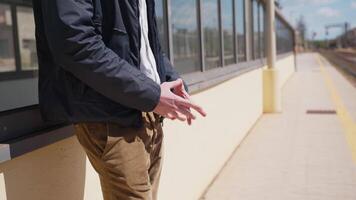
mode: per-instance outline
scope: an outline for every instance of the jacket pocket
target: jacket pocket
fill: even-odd
[[[101,1],[99,0],[93,0],[94,9],[93,16],[92,18],[95,29],[96,33],[102,35],[102,23],[103,17],[102,12]]]
[[[127,34],[126,28],[123,21],[122,14],[120,8],[119,1],[115,0],[114,3],[114,14],[113,31],[119,33],[123,34]]]
[[[129,37],[124,27],[114,27],[112,31],[111,37],[109,41],[108,42],[108,47],[116,53],[119,57],[124,59],[127,61],[131,60],[130,59],[130,46]]]
[[[126,35],[127,34],[126,30],[124,26],[120,27],[115,27],[113,28],[113,32],[117,34],[121,34]]]
[[[102,33],[102,24],[99,22],[95,22],[94,20],[94,25],[95,31],[97,34],[102,35],[103,31]]]

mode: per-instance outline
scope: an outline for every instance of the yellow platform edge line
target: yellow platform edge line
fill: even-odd
[[[349,113],[347,109],[344,105],[341,97],[340,96],[330,75],[323,63],[319,54],[316,54],[315,57],[318,63],[325,82],[329,91],[334,104],[335,104],[337,115],[344,129],[347,142],[349,145],[354,163],[356,164],[356,125],[354,121]]]

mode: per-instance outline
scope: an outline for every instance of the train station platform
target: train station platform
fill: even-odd
[[[317,53],[306,53],[297,56],[298,70],[283,88],[283,112],[278,114],[264,114],[257,123],[207,190],[201,199],[210,200],[295,200],[334,200],[338,199],[347,200],[356,200],[356,88],[349,82],[327,61]]]

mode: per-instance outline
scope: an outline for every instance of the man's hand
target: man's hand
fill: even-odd
[[[190,98],[184,89],[183,82],[181,79],[171,82],[166,82],[161,85],[161,95],[159,103],[153,111],[154,112],[165,117],[173,120],[178,119],[184,121],[188,120],[188,124],[191,124],[192,119],[193,120],[197,118],[192,114],[191,109],[195,110],[203,116],[207,116],[206,115],[205,111],[199,106],[191,102]]]
[[[180,82],[181,83],[172,89],[173,93],[183,98],[192,102],[192,99],[191,101],[190,96],[185,89],[183,80],[181,79],[176,80]],[[189,126],[190,124],[191,126],[192,122],[195,118],[192,118],[188,117],[187,120]],[[192,109],[184,107],[186,108],[183,108],[183,109],[188,111],[191,112],[191,110]]]

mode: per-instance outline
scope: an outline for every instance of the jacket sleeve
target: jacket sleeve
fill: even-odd
[[[162,55],[163,59],[163,63],[166,70],[166,80],[169,81],[174,81],[180,78],[181,78],[179,74],[177,72],[173,67],[172,64],[168,58],[166,54],[161,51],[160,51]],[[189,92],[189,88],[185,81],[183,79],[184,86],[186,91]]]
[[[121,58],[104,44],[101,36],[95,32],[95,28],[92,20],[93,10],[92,0],[41,0],[42,8],[43,18],[46,35],[50,50],[56,63],[93,89],[105,96],[125,106],[144,111],[152,111],[158,103],[160,96],[160,86],[137,69]]]
[[[172,81],[176,80],[180,78],[179,74],[178,74],[175,69],[174,71],[172,64],[166,54],[161,50],[160,52],[161,52],[163,59],[163,63],[165,67],[166,71],[166,80],[168,81]]]

